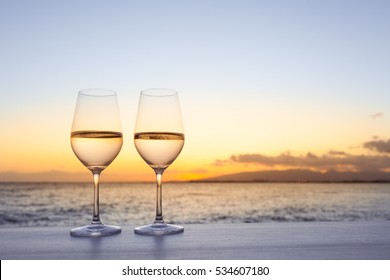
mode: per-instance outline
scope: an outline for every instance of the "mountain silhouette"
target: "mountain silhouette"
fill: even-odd
[[[213,181],[220,182],[224,181],[241,182],[252,182],[256,181],[263,182],[390,182],[390,172],[374,171],[346,172],[341,172],[333,170],[330,170],[324,173],[315,171],[300,169],[292,169],[288,170],[274,170],[264,171],[244,172],[225,175],[198,180],[199,181]]]

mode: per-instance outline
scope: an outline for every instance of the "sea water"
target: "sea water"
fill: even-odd
[[[205,183],[168,183],[163,184],[163,217],[166,222],[181,224],[196,223],[238,223],[336,221],[380,220],[390,220],[390,184],[344,183]],[[88,224],[92,216],[93,198],[93,183],[0,183],[0,227],[25,226],[75,226]],[[149,223],[154,220],[155,210],[156,188],[154,183],[114,183],[102,182],[100,188],[100,216],[103,223],[122,225],[137,225]]]

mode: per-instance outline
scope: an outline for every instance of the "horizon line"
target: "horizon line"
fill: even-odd
[[[323,184],[330,183],[390,183],[390,180],[384,180],[380,179],[376,180],[214,180],[200,179],[198,180],[172,180],[163,182],[163,184],[170,183],[192,183],[196,184],[205,183],[325,183]],[[11,184],[28,183],[51,184],[74,184],[89,183],[93,184],[93,182],[87,181],[60,181],[44,180],[40,181],[16,180],[11,181],[0,181],[0,184]],[[110,183],[114,184],[155,184],[155,181],[104,181],[99,183],[102,184]]]

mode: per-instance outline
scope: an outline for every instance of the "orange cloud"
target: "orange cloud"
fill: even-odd
[[[232,155],[229,159],[222,161],[220,160],[216,162],[216,165],[220,165],[232,163],[238,163],[260,165],[274,168],[278,167],[291,168],[298,168],[313,169],[327,171],[332,169],[337,170],[361,171],[364,170],[384,170],[390,166],[390,156],[380,155],[375,156],[361,155],[352,155],[342,152],[332,152],[322,155],[316,155],[310,152],[305,155],[295,156],[287,152],[276,156],[268,156],[260,154],[246,154]]]

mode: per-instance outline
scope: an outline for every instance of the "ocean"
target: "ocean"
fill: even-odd
[[[335,221],[384,220],[390,220],[390,184],[380,183],[266,183],[170,183],[163,184],[163,214],[165,222],[181,224],[241,223]],[[0,183],[0,227],[29,226],[65,226],[74,227],[88,224],[92,216],[93,183]],[[156,192],[154,183],[110,183],[102,182],[100,188],[100,216],[103,223],[118,225],[141,225],[154,221]]]

